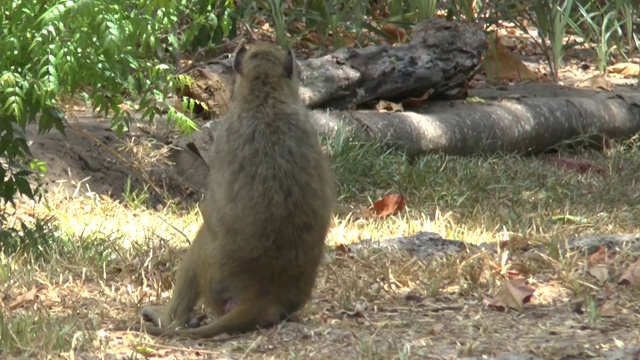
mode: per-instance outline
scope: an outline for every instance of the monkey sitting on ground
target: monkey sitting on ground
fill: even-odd
[[[324,250],[324,241],[330,225],[332,209],[335,199],[332,175],[307,110],[299,99],[295,59],[292,53],[267,44],[256,44],[249,50],[242,48],[236,54],[234,65],[237,77],[230,110],[222,120],[212,148],[207,192],[201,205],[203,223],[177,273],[172,297],[167,307],[144,307],[138,312],[147,322],[142,327],[149,334],[210,338],[224,333],[233,334],[276,325],[301,308],[310,298]],[[191,318],[191,312],[201,297],[210,310],[221,317],[206,325],[191,329],[184,328]]]

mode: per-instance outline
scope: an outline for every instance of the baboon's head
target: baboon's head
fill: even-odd
[[[233,96],[252,97],[258,95],[275,96],[288,102],[293,98],[299,97],[298,92],[298,64],[291,50],[285,51],[273,44],[265,43],[251,44],[251,48],[247,50],[244,46],[237,51],[233,66],[236,73],[236,79]]]
[[[236,53],[234,64],[234,70],[241,76],[257,76],[261,75],[276,76],[282,76],[291,79],[296,75],[296,60],[291,50],[282,51],[276,46],[264,43],[255,43],[249,51],[243,45]]]

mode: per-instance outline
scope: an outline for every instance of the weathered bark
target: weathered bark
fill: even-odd
[[[465,23],[448,22],[443,20],[430,20],[417,25],[413,32],[413,38],[411,43],[398,46],[374,46],[361,49],[341,49],[330,55],[301,62],[301,96],[309,108],[317,108],[321,107],[343,109],[378,99],[392,100],[401,100],[411,97],[421,97],[427,90],[434,89],[433,97],[456,97],[465,90],[466,82],[470,79],[481,64],[481,55],[487,45],[486,37],[481,28]]]
[[[431,20],[420,24],[414,29],[412,42],[398,46],[373,46],[361,49],[341,49],[332,54],[323,57],[299,61],[301,94],[304,103],[311,108],[327,107],[337,109],[344,109],[378,99],[395,100],[421,96],[428,90],[433,89],[433,97],[453,98],[465,91],[467,80],[471,78],[481,64],[481,56],[488,43],[482,29],[467,23],[448,22],[443,20]],[[228,59],[208,64],[188,72],[196,81],[196,85],[187,88],[183,94],[204,102],[210,110],[204,115],[216,117],[226,112],[232,85],[232,61]]]
[[[580,135],[594,134],[611,138],[629,137],[640,130],[640,94],[615,95],[603,93],[588,97],[532,98],[512,99],[484,104],[450,103],[434,103],[419,112],[383,113],[372,111],[313,111],[313,117],[320,130],[325,132],[342,124],[355,131],[363,130],[370,139],[392,144],[404,150],[411,156],[432,152],[460,155],[480,153],[539,151]]]

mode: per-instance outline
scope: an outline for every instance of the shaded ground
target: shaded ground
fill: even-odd
[[[175,133],[167,129],[164,123],[165,119],[156,119],[153,124],[132,124],[131,130],[120,138],[110,129],[110,122],[93,114],[88,110],[81,108],[70,115],[66,136],[54,131],[44,134],[37,134],[37,126],[31,125],[27,130],[27,136],[31,141],[32,156],[47,163],[47,171],[44,175],[44,189],[52,193],[67,194],[73,197],[80,195],[93,194],[107,195],[116,200],[123,200],[123,196],[151,182],[162,191],[167,191],[169,195],[197,201],[197,196],[172,176],[172,171],[167,171],[172,165],[167,156]],[[152,207],[163,202],[157,192],[151,191],[152,196],[151,203]]]

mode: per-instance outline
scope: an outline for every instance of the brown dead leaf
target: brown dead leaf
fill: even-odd
[[[307,27],[305,22],[299,21],[295,21],[291,23],[290,27],[296,30],[296,32],[303,32]]]
[[[429,332],[433,335],[436,335],[440,333],[443,329],[444,328],[444,324],[440,323],[435,323],[432,327],[431,331]]]
[[[403,110],[403,105],[398,103],[395,103],[383,100],[380,100],[376,106],[376,110],[380,112],[402,112]]]
[[[609,279],[609,275],[608,268],[603,264],[597,264],[594,266],[589,267],[588,271],[591,276],[592,276],[597,280],[599,284],[603,284]]]
[[[607,91],[612,91],[612,84],[604,78],[604,75],[597,75],[592,77],[585,80],[579,82],[575,84],[576,87],[581,88],[599,89]]]
[[[321,43],[321,39],[320,35],[316,32],[310,32],[303,37],[303,41],[304,40],[312,44],[317,45]]]
[[[625,285],[634,286],[640,283],[640,259],[638,259],[625,270],[618,281],[618,285]]]
[[[422,296],[415,294],[408,294],[404,297],[406,301],[420,303],[424,301],[424,299]]]
[[[519,311],[522,311],[525,303],[529,302],[535,290],[519,281],[512,280],[508,280],[503,283],[502,287],[488,304],[491,307],[503,311],[509,308]]]
[[[599,174],[604,174],[604,169],[588,161],[582,160],[578,160],[560,157],[555,157],[553,160],[556,165],[564,169],[569,170],[576,170],[582,173],[587,173],[585,172],[593,171]]]
[[[527,251],[531,249],[530,239],[526,237],[520,235],[514,234],[507,240],[503,241],[499,243],[500,248],[504,250],[508,250],[513,253],[513,252],[522,253]]]
[[[375,202],[373,206],[373,210],[379,218],[384,218],[388,216],[393,215],[404,209],[406,205],[406,202],[404,196],[400,194],[386,194],[382,199]]]
[[[535,80],[536,76],[520,59],[501,43],[499,38],[495,36],[495,49],[489,49],[487,52],[487,57],[484,69],[488,77],[493,81],[502,80],[512,81]]]
[[[638,77],[640,70],[640,65],[631,63],[619,63],[612,66],[608,67],[608,71],[615,73],[620,74],[626,77]]]
[[[388,40],[389,44],[401,43],[405,43],[407,39],[407,35],[406,30],[402,28],[395,24],[389,23],[382,26],[382,31],[389,35],[392,38]]]
[[[431,88],[425,92],[421,97],[417,98],[409,98],[402,101],[401,104],[408,107],[415,106],[419,105],[423,103],[428,99],[430,95],[434,93],[434,90],[435,89]]]
[[[618,311],[617,301],[615,300],[607,300],[600,308],[600,316],[605,317],[612,317],[618,314],[619,310]]]
[[[37,292],[37,288],[33,288],[25,293],[24,293],[17,297],[14,301],[9,304],[9,308],[10,310],[14,310],[19,307],[25,303],[30,302],[35,300]]]
[[[615,252],[609,252],[605,246],[600,246],[600,247],[596,252],[589,256],[588,261],[589,264],[592,265],[599,264],[603,264],[610,260],[615,256]]]
[[[337,253],[344,254],[349,254],[349,248],[344,244],[340,244],[336,246],[335,245],[335,250]]]
[[[259,26],[263,26],[267,22],[266,18],[262,16],[259,16],[254,19],[254,24]]]

